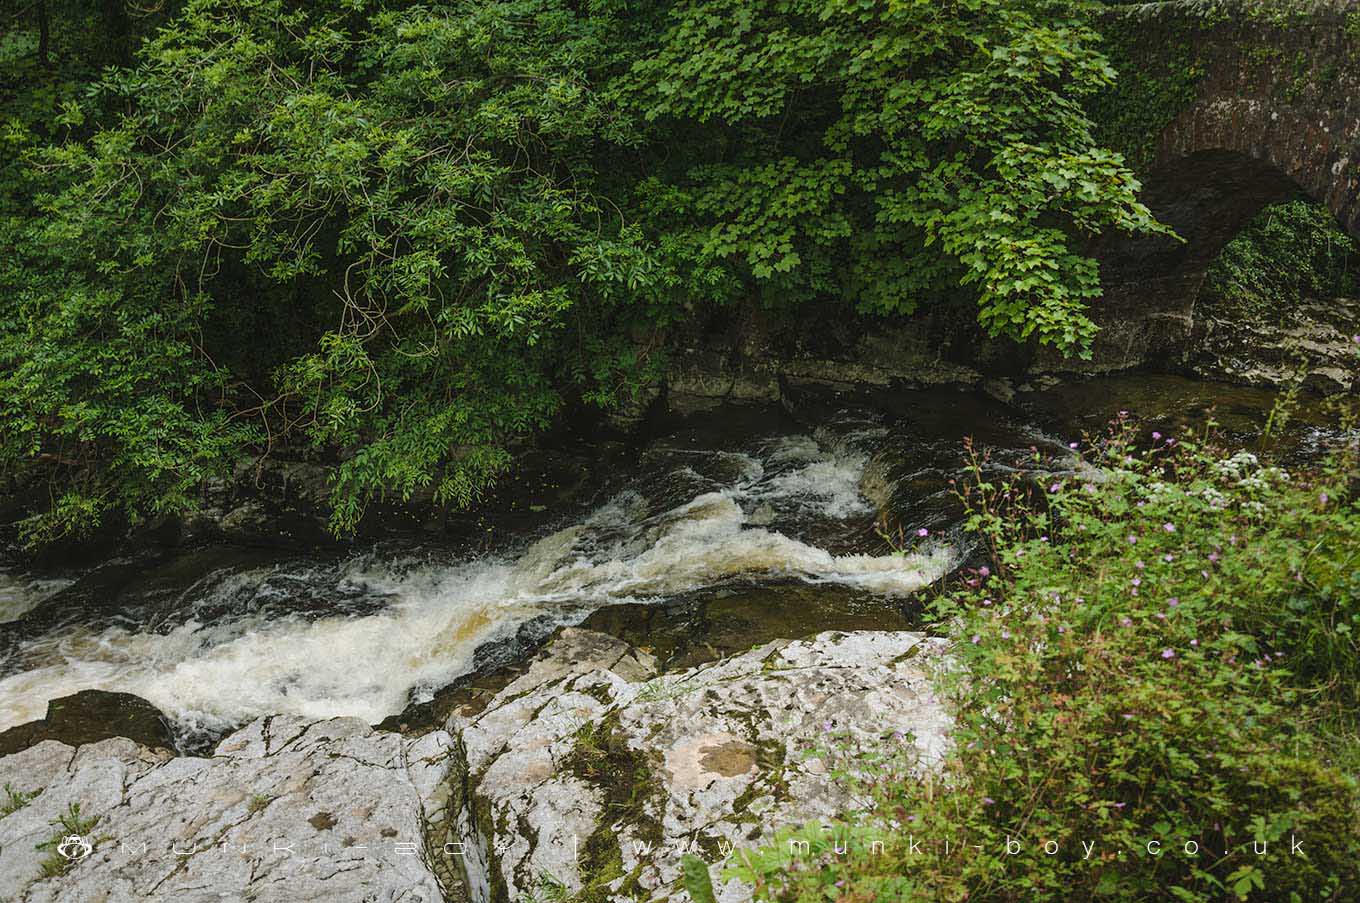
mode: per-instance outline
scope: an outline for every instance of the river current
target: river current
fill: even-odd
[[[961,393],[901,393],[846,405],[830,399],[792,416],[778,409],[735,409],[675,421],[658,429],[628,457],[631,466],[603,481],[591,503],[565,515],[547,511],[541,525],[486,551],[445,545],[433,539],[362,545],[337,554],[299,554],[264,548],[210,546],[151,561],[114,559],[67,572],[0,572],[0,730],[43,717],[48,701],[89,688],[127,692],[147,699],[168,716],[182,739],[211,737],[264,713],[293,713],[311,718],[350,715],[375,724],[427,699],[462,676],[486,666],[488,648],[515,651],[528,626],[535,637],[607,609],[729,603],[728,612],[774,614],[766,633],[778,633],[791,614],[803,629],[838,625],[836,616],[858,612],[862,623],[909,624],[922,593],[970,554],[949,483],[964,467],[962,438],[972,434],[990,452],[990,468],[1020,467],[1040,448],[1057,470],[1083,467],[1067,443],[1080,429],[1101,424],[1135,384],[1106,381],[1108,391],[1034,399],[1024,407]],[[1152,420],[1182,419],[1231,394],[1244,432],[1264,418],[1269,394],[1174,383],[1198,403],[1158,391]],[[757,625],[743,641],[768,639]],[[1305,431],[1326,428],[1305,418]]]

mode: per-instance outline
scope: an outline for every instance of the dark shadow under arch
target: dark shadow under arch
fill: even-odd
[[[1195,152],[1161,163],[1145,176],[1141,198],[1159,220],[1173,228],[1183,241],[1162,237],[1105,236],[1092,251],[1100,263],[1104,297],[1094,305],[1093,314],[1104,330],[1097,341],[1097,358],[1103,370],[1163,361],[1176,354],[1192,332],[1195,303],[1209,266],[1229,242],[1266,206],[1310,195],[1301,184],[1272,163],[1234,150],[1220,148]]]

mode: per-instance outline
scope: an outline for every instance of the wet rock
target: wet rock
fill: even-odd
[[[666,379],[668,408],[676,413],[687,414],[710,410],[725,402],[770,402],[779,400],[780,392],[777,374],[772,370],[758,366],[738,356],[709,352],[684,354]]]
[[[184,903],[229,900],[282,901],[406,901],[430,903],[443,899],[437,882],[422,864],[422,806],[437,795],[448,736],[436,731],[413,741],[373,730],[357,719],[343,718],[317,722],[280,716],[259,719],[221,742],[211,757],[174,757],[120,738],[78,747],[49,740],[0,760],[0,779],[22,795],[23,804],[0,817],[0,898],[23,903],[87,900],[126,903],[145,900]],[[92,846],[88,856],[66,860],[34,845],[75,833]]]
[[[504,688],[479,716],[449,721],[465,757],[453,782],[464,789],[451,818],[454,839],[462,845],[470,899],[521,899],[552,886],[569,894],[587,891],[591,899],[688,899],[679,883],[681,856],[689,851],[705,858],[716,881],[725,852],[766,839],[779,826],[832,816],[848,804],[847,791],[828,775],[827,763],[808,757],[807,750],[824,742],[829,730],[875,744],[898,737],[923,771],[937,764],[947,747],[950,719],[929,690],[929,672],[944,651],[942,641],[905,631],[829,632],[806,640],[772,642],[708,665],[653,677],[652,658],[615,639],[584,630],[565,630],[514,683]],[[718,894],[726,902],[748,899],[750,889],[730,881]]]
[[[1197,313],[1195,332],[1186,359],[1188,369],[1198,377],[1225,380],[1244,385],[1280,388],[1301,382],[1307,390],[1321,394],[1337,394],[1355,391],[1360,382],[1360,347],[1352,338],[1360,332],[1360,299],[1339,298],[1315,303],[1303,303],[1276,313],[1274,320],[1247,314],[1222,300],[1212,299]]]
[[[623,603],[603,607],[591,613],[579,626],[619,638],[654,656],[661,671],[681,670],[735,655],[777,639],[800,638],[826,631],[907,630],[920,623],[911,616],[918,610],[911,601],[862,594],[851,587],[815,585],[792,581],[773,585],[724,587],[663,603]]]
[[[264,533],[269,527],[269,513],[261,502],[249,501],[223,514],[217,526],[227,537],[240,539],[247,538]]]
[[[149,702],[133,694],[95,690],[87,690],[49,701],[45,718],[20,725],[0,733],[0,756],[9,755],[44,741],[53,740],[74,747],[117,737],[127,738],[142,746],[173,751],[175,747],[174,736],[166,717]]]
[[[1010,380],[1005,378],[985,379],[980,386],[987,395],[1004,404],[1008,404],[1015,398],[1016,390]]]
[[[657,382],[641,386],[632,397],[624,400],[607,414],[606,421],[612,429],[625,433],[630,433],[640,428],[661,396],[661,387]]]

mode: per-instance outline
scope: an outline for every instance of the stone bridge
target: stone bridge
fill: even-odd
[[[1156,136],[1142,170],[1144,202],[1185,241],[1107,237],[1096,247],[1106,294],[1093,313],[1103,327],[1090,368],[1106,371],[1169,358],[1190,336],[1196,298],[1207,268],[1228,241],[1265,206],[1304,194],[1327,206],[1351,235],[1360,237],[1360,0],[1329,0],[1323,3],[1236,3],[1174,2],[1125,7],[1107,13],[1144,79],[1190,65],[1197,74],[1192,97]]]

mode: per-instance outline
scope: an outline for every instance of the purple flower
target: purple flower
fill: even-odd
[[[1166,615],[1161,612],[1157,612],[1154,616],[1156,619],[1165,621]]]
[[[929,536],[929,530],[924,527],[917,529],[917,536],[923,538]]]
[[[1057,493],[1061,487],[1060,488],[1060,483],[1054,482],[1049,488],[1049,493]]]
[[[1135,716],[1131,713],[1123,713],[1122,716],[1125,720],[1132,720]]]
[[[1140,577],[1135,577],[1131,580],[1132,585],[1136,587],[1141,586],[1142,581]]]
[[[984,565],[978,569],[978,574],[983,577],[988,577],[990,574],[990,570],[988,566]]]
[[[1001,633],[1002,639],[1009,639],[1011,635],[1009,631],[1004,628]]]
[[[1208,556],[1208,560],[1212,563],[1215,563],[1220,560],[1220,556],[1217,550],[1213,550]]]
[[[1176,653],[1172,649],[1168,648],[1162,651],[1161,656],[1164,659],[1171,659],[1176,657]]]
[[[1125,627],[1128,627],[1132,625],[1131,619],[1126,616],[1120,618],[1120,624]]]
[[[1079,443],[1074,441],[1069,443],[1069,449],[1075,450],[1079,448]]]
[[[1131,545],[1136,545],[1138,541],[1136,535],[1130,534],[1127,538],[1128,543]]]
[[[1169,563],[1173,561],[1175,556],[1170,553],[1168,553],[1163,556],[1163,560]]]
[[[974,634],[971,638],[971,644],[980,644],[980,635]]]
[[[1199,644],[1198,638],[1193,638],[1189,641],[1191,646],[1197,647]]]
[[[1319,495],[1319,500],[1320,504],[1325,505],[1329,502],[1329,495],[1325,492],[1321,492]]]
[[[1151,435],[1153,440],[1159,440],[1162,438],[1162,434],[1157,431],[1153,431]]]
[[[1163,530],[1168,533],[1172,533],[1176,532],[1176,526],[1172,523],[1168,522],[1163,524]]]
[[[988,797],[984,797],[983,800],[984,805],[994,805],[995,801],[993,798]]]
[[[1179,606],[1180,600],[1176,597],[1171,597],[1168,601],[1168,606],[1173,608]]]

